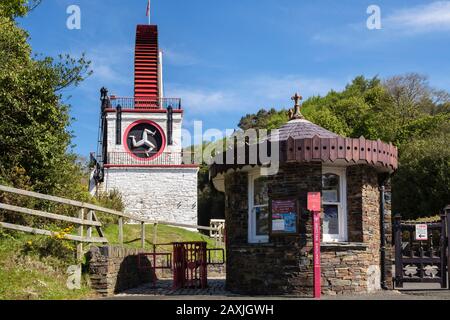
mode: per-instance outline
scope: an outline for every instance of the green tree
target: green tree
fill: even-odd
[[[9,19],[13,19],[13,18],[26,15],[30,11],[32,10],[40,4],[42,0],[30,0],[32,1],[24,0],[2,0],[2,2],[0,5],[0,16],[5,17]]]
[[[422,139],[416,140],[404,145],[401,150],[401,164],[398,171],[393,178],[393,193],[392,197],[394,208],[394,212],[400,214],[405,218],[413,218],[430,216],[439,214],[443,207],[450,203],[450,150],[449,146],[450,136],[448,132]]]
[[[69,113],[70,106],[63,102],[62,90],[71,86],[76,86],[86,77],[90,75],[90,62],[83,56],[77,59],[66,56],[60,56],[56,59],[49,57],[33,56],[31,47],[28,43],[28,34],[15,23],[15,17],[24,15],[41,1],[21,1],[7,1],[0,2],[0,120],[0,182],[9,183],[21,180],[25,185],[19,187],[31,187],[35,190],[50,193],[64,194],[73,193],[74,185],[79,182],[82,172],[76,156],[71,152],[71,143],[72,133],[67,130],[71,120]],[[24,176],[19,179],[17,175]]]
[[[255,114],[247,114],[246,116],[242,117],[238,125],[238,127],[244,131],[251,128],[256,129],[273,129],[277,128],[283,124],[288,121],[288,115],[287,110],[283,109],[278,111],[273,108],[267,111],[263,107]]]
[[[199,225],[208,226],[210,219],[224,219],[224,210],[225,200],[224,194],[216,190],[212,184],[212,182],[209,178],[209,174],[208,165],[202,164],[199,171],[198,176],[198,221]]]

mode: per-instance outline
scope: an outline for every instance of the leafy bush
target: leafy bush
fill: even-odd
[[[433,215],[438,215],[443,208],[450,203],[450,150],[449,145],[450,137],[450,133],[446,133],[431,137],[410,142],[403,147],[400,157],[401,165],[398,171],[393,178],[393,211],[408,219]]]
[[[62,265],[64,266],[72,264],[76,264],[76,254],[75,256],[76,249],[76,245],[71,241],[64,239],[63,234],[72,232],[71,228],[67,228],[57,233],[52,237],[40,236],[26,242],[23,246],[21,252],[24,255],[33,255],[37,256],[41,259],[50,258],[54,261],[58,261],[58,267]]]
[[[122,196],[118,190],[114,189],[109,192],[103,192],[99,193],[95,199],[95,203],[100,206],[118,211],[122,212],[124,209],[124,205],[122,200]],[[102,213],[97,213],[99,219],[105,227],[109,225],[118,223],[118,217],[110,214]]]

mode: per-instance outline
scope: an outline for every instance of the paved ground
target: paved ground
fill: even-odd
[[[152,284],[147,284],[137,288],[128,290],[109,299],[120,300],[236,300],[243,299],[266,300],[309,300],[312,298],[293,296],[248,296],[233,294],[225,290],[225,279],[208,279],[208,289],[188,289],[172,290],[172,280],[159,280],[154,288]],[[383,291],[372,294],[348,296],[325,296],[322,300],[450,300],[450,290],[442,289],[433,284],[405,284],[403,290]]]

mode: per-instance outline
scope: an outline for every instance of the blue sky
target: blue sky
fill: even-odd
[[[164,76],[166,97],[182,97],[185,110],[185,128],[192,129],[194,120],[202,120],[204,129],[213,128],[221,129],[235,128],[241,116],[265,108],[291,107],[290,96],[297,90],[306,98],[312,95],[323,94],[332,89],[341,89],[356,75],[387,77],[408,72],[418,72],[428,75],[433,86],[450,91],[450,1],[419,1],[415,0],[393,1],[318,0],[314,1],[284,0],[152,0],[152,23],[159,25],[160,46],[164,53]],[[34,52],[54,56],[60,53],[69,53],[76,57],[84,51],[93,63],[94,74],[80,86],[64,93],[72,108],[75,151],[84,157],[96,150],[99,110],[99,89],[104,85],[112,95],[133,96],[133,56],[136,25],[146,23],[146,0],[43,0],[42,4],[26,18],[20,19],[20,25],[29,31]],[[370,30],[366,27],[367,7],[372,4],[380,6],[382,30]],[[70,30],[65,26],[68,15],[65,11],[69,5],[78,5],[81,10],[81,30]]]

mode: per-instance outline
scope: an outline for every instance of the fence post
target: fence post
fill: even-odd
[[[153,244],[156,245],[157,243],[157,231],[158,223],[154,223],[153,230]]]
[[[225,225],[221,224],[219,230],[219,243],[220,247],[223,247],[224,245],[224,226]]]
[[[402,238],[401,221],[401,217],[398,213],[394,218],[395,246],[395,283],[396,287],[402,288],[403,286],[403,278],[402,245]]]
[[[447,252],[446,245],[447,241],[446,232],[446,216],[445,212],[441,212],[441,222],[440,239],[440,243],[441,253],[440,251],[441,261],[440,267],[441,273],[441,288],[447,288],[447,275],[446,266],[447,262],[445,258]]]
[[[447,205],[444,209],[446,216],[447,231],[446,236],[447,256],[447,273],[449,280],[450,278],[450,205]],[[448,289],[450,289],[450,285],[449,283]]]
[[[81,242],[80,241],[77,245],[77,253],[76,251],[78,261],[82,259],[83,251],[83,243]],[[82,224],[80,224],[78,230],[78,235],[81,237],[83,237],[84,229]],[[84,208],[81,208],[79,211],[78,218],[84,220]]]
[[[145,248],[145,222],[141,222],[141,247],[144,248]]]
[[[92,225],[89,225],[87,228],[87,236],[88,238],[92,238]],[[93,211],[91,210],[88,211],[87,220],[90,222],[92,222],[93,215]]]
[[[119,244],[122,245],[123,245],[123,217],[119,217],[118,222],[118,230],[119,228],[118,232],[119,232],[118,236]]]

